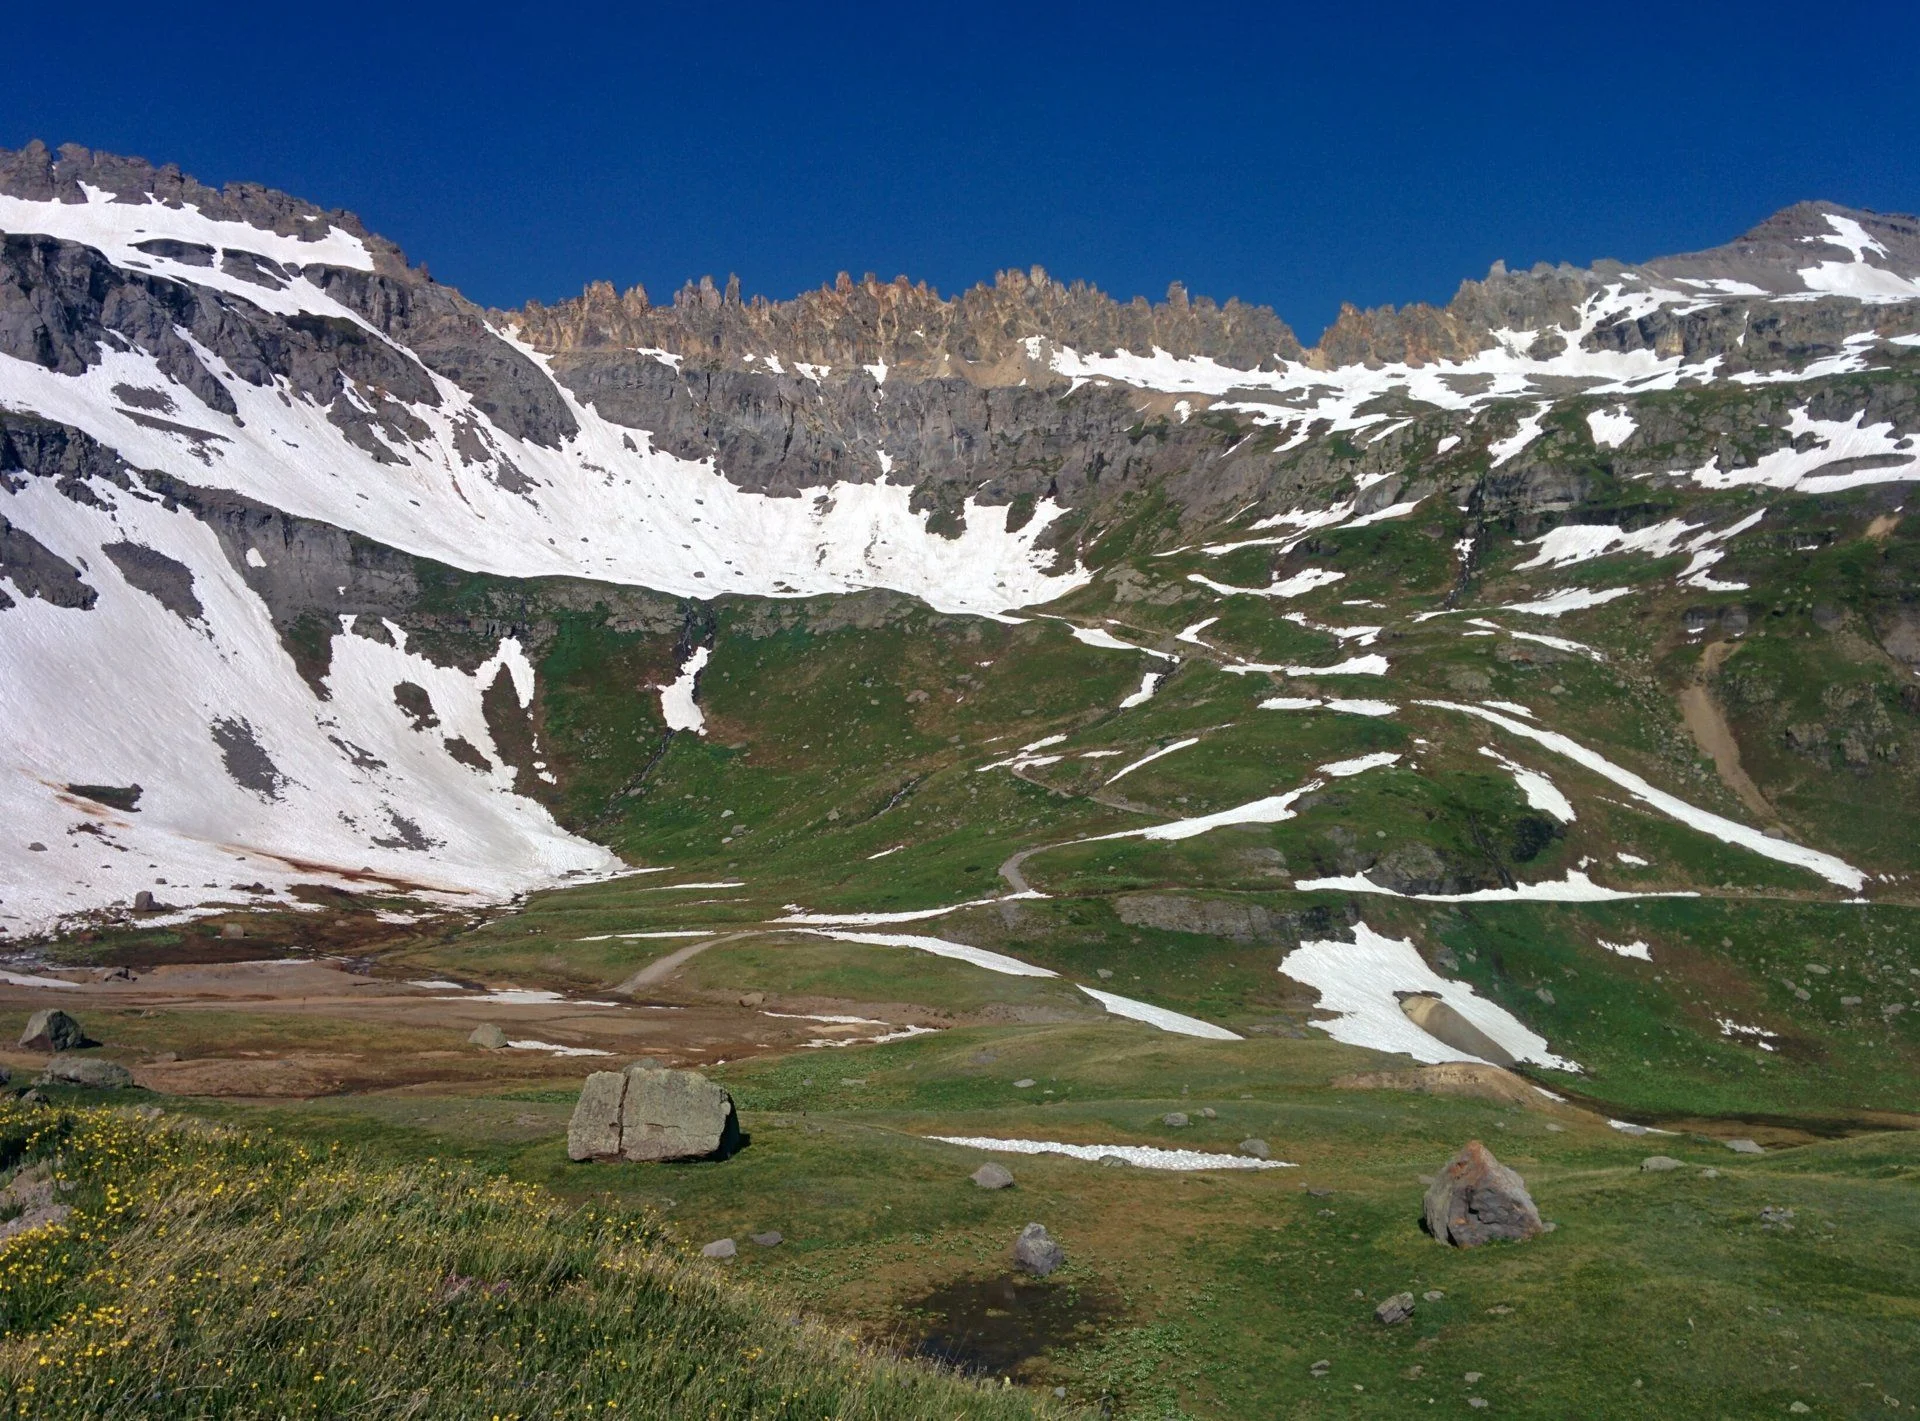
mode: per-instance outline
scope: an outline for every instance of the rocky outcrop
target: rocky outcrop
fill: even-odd
[[[595,1072],[585,1083],[569,1125],[568,1154],[574,1160],[664,1161],[728,1157],[744,1143],[730,1094],[697,1072],[660,1069],[636,1065],[619,1072]]]
[[[1198,898],[1172,894],[1140,893],[1118,895],[1113,901],[1117,915],[1126,925],[1223,938],[1242,943],[1299,940],[1301,923],[1297,915],[1271,910],[1261,905],[1230,900]]]
[[[1437,1240],[1458,1247],[1474,1247],[1494,1240],[1525,1241],[1544,1233],[1544,1225],[1519,1173],[1501,1164],[1482,1143],[1474,1139],[1452,1158],[1428,1189],[1424,1199],[1424,1221],[1428,1232]]]

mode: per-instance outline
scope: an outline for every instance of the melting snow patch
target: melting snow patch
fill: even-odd
[[[1115,772],[1105,783],[1109,785],[1139,768],[1160,758],[1199,743],[1199,737],[1190,737],[1149,753],[1137,759]]]
[[[1288,1162],[1189,1150],[1130,1145],[1081,1145],[1021,1139],[927,1136],[931,1140],[971,1149],[1028,1155],[1057,1154],[1094,1163],[1108,1156],[1116,1156],[1137,1167],[1174,1171],[1237,1170],[1265,1170],[1297,1167]]]
[[[1542,420],[1551,408],[1551,404],[1540,404],[1532,413],[1521,420],[1514,434],[1489,444],[1489,453],[1493,456],[1492,467],[1499,467],[1517,455],[1540,434]]]
[[[1530,807],[1544,812],[1563,824],[1572,823],[1577,816],[1569,798],[1544,775],[1521,766],[1489,747],[1481,747],[1480,753],[1496,761],[1512,775]]]
[[[1324,764],[1318,767],[1320,772],[1336,778],[1352,777],[1372,769],[1390,766],[1400,760],[1401,754],[1394,752],[1375,752],[1360,757]]]
[[[1601,947],[1617,955],[1638,960],[1652,961],[1650,945],[1641,939],[1623,943],[1601,939],[1597,941]]]
[[[799,912],[772,921],[784,925],[853,926],[880,925],[920,921],[971,908],[1015,901],[1043,899],[1046,895],[1033,890],[1028,890],[995,897],[976,899],[952,905],[919,910],[841,914],[820,914]]]
[[[1579,588],[1560,591],[1531,602],[1506,605],[1505,610],[1517,611],[1556,618],[1567,613],[1602,605],[1631,593],[1633,589],[1625,586],[1601,590]]]
[[[1057,976],[1053,971],[998,953],[942,939],[920,935],[859,932],[835,928],[804,927],[795,930],[811,935],[838,941],[874,946],[904,948],[965,962],[1003,975],[1051,978]]]
[[[1275,697],[1259,702],[1259,709],[1284,710],[1326,709],[1340,713],[1377,717],[1394,714],[1398,708],[1394,703],[1376,700],[1331,698],[1327,699],[1304,697]]]
[[[542,1051],[559,1056],[568,1057],[601,1057],[614,1055],[610,1051],[564,1045],[529,1039],[527,1040],[509,1040],[507,1044],[512,1049]]]
[[[1159,683],[1165,676],[1167,672],[1149,672],[1144,674],[1139,689],[1125,697],[1119,704],[1119,709],[1130,709],[1146,703],[1152,698]]]
[[[1578,1064],[1550,1052],[1547,1042],[1502,1008],[1476,995],[1469,984],[1440,977],[1425,962],[1409,940],[1387,938],[1361,922],[1354,926],[1355,941],[1319,940],[1304,942],[1281,962],[1278,971],[1320,992],[1319,1009],[1337,1014],[1334,1020],[1313,1022],[1336,1040],[1381,1051],[1404,1053],[1426,1063],[1482,1059],[1437,1040],[1410,1020],[1400,1005],[1403,994],[1435,995],[1515,1060],[1576,1072]]]
[[[1096,648],[1133,651],[1167,660],[1174,659],[1167,653],[1133,644],[1120,639],[1101,628],[1091,628],[1067,623],[1074,638],[1082,643]]]
[[[73,989],[79,987],[79,983],[37,974],[0,971],[0,983],[14,986],[65,989]]]
[[[1232,585],[1218,582],[1199,574],[1189,574],[1189,581],[1202,585],[1224,595],[1247,595],[1272,598],[1290,599],[1344,579],[1345,574],[1331,569],[1310,568],[1285,579],[1280,579],[1263,588]]]
[[[711,648],[703,646],[692,651],[683,664],[676,679],[660,690],[662,712],[668,729],[674,731],[692,731],[702,736],[706,735],[704,714],[694,700],[697,678],[710,659]]]
[[[1634,854],[1622,851],[1615,854],[1616,859],[1623,864],[1636,867],[1649,867],[1649,860]]]
[[[1618,448],[1636,431],[1637,423],[1624,409],[1617,408],[1612,410],[1595,410],[1588,414],[1587,421],[1594,443],[1600,448]]]
[[[1723,1036],[1734,1038],[1744,1037],[1751,1039],[1752,1043],[1764,1051],[1773,1052],[1777,1049],[1770,1043],[1778,1037],[1761,1027],[1741,1024],[1726,1018],[1715,1018]]]
[[[1342,891],[1364,893],[1434,902],[1495,902],[1502,901],[1603,902],[1646,897],[1698,897],[1692,892],[1647,893],[1617,890],[1593,883],[1586,874],[1571,868],[1564,879],[1518,884],[1510,888],[1481,889],[1459,894],[1405,893],[1379,885],[1359,873],[1295,881],[1295,891]]]
[[[1098,1001],[1112,1014],[1152,1025],[1166,1032],[1211,1040],[1243,1040],[1240,1036],[1228,1030],[1176,1012],[1082,985],[1080,991]]]

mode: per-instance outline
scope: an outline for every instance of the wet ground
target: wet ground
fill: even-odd
[[[1047,1353],[1093,1339],[1102,1327],[1121,1313],[1113,1299],[1073,1285],[1010,1273],[996,1277],[953,1280],[902,1306],[911,1319],[904,1342],[913,1353],[971,1373],[989,1376],[1017,1376],[1027,1364]]]

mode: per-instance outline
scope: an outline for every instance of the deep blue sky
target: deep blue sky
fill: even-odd
[[[210,183],[249,178],[353,211],[479,301],[499,305],[569,296],[597,277],[667,296],[684,277],[739,272],[746,290],[783,298],[845,270],[925,278],[945,292],[1035,262],[1127,297],[1183,280],[1193,292],[1272,303],[1310,342],[1344,299],[1365,305],[1445,297],[1493,261],[1636,259],[1720,243],[1789,201],[1816,196],[1884,210],[1920,210],[1920,6],[1907,3],[1717,4],[911,5],[455,6],[339,1],[326,5],[20,5],[8,13],[0,146],[40,137],[175,162]]]

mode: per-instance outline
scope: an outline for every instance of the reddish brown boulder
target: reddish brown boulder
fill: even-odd
[[[1438,1240],[1459,1247],[1472,1247],[1494,1240],[1526,1241],[1544,1232],[1544,1225],[1519,1173],[1499,1163],[1479,1140],[1472,1140],[1450,1161],[1425,1195],[1424,1208],[1427,1230]]]

